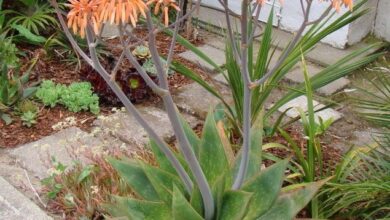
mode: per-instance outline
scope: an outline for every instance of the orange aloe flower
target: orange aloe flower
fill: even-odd
[[[118,25],[122,23],[122,24],[131,23],[135,27],[138,20],[139,14],[145,17],[146,16],[145,11],[148,9],[145,3],[141,0],[100,0],[100,5],[98,10],[99,14],[100,22],[107,22]]]
[[[344,6],[349,8],[351,11],[353,8],[353,0],[332,0],[332,6],[338,11],[340,11],[342,5],[344,5]]]
[[[82,0],[69,0],[69,4],[65,4],[70,8],[70,10],[67,16],[68,20],[67,24],[69,28],[71,28],[74,33],[79,33],[82,38],[85,36],[85,30],[87,26],[87,22],[90,18],[95,32],[98,32],[101,26],[96,12],[98,7],[98,1]]]
[[[82,38],[85,36],[85,28],[86,28],[88,19],[89,19],[93,27],[95,33],[98,34],[103,23],[107,22],[118,25],[120,24],[131,23],[134,27],[138,21],[139,14],[145,16],[145,11],[148,9],[145,3],[141,0],[69,0],[69,4],[65,4],[70,8],[70,10],[67,16],[68,20],[68,27],[72,29],[74,33],[79,33]]]
[[[145,4],[150,5],[155,4],[154,14],[158,14],[161,8],[161,10],[163,13],[164,22],[165,26],[168,26],[169,22],[169,8],[171,7],[175,9],[176,11],[180,11],[180,8],[176,5],[176,1],[174,0],[150,0]]]
[[[332,3],[332,7],[336,9],[337,12],[339,12],[342,6],[348,7],[352,12],[353,8],[353,0],[320,0],[321,2],[324,1],[331,1]]]

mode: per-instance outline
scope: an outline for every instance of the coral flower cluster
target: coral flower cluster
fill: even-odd
[[[79,33],[81,37],[85,37],[85,30],[89,20],[93,28],[95,33],[99,33],[99,32],[103,23],[117,24],[115,25],[130,23],[135,26],[138,20],[139,15],[145,16],[146,11],[148,10],[148,6],[154,6],[154,14],[162,13],[165,25],[169,25],[169,9],[180,10],[176,3],[176,0],[147,0],[146,2],[143,0],[69,0],[69,4],[65,4],[70,8],[68,15],[68,26],[72,29],[74,33]],[[353,0],[318,0],[321,1],[330,1],[333,6],[338,12],[342,6],[348,7],[351,11],[353,7]],[[256,0],[256,3],[263,5],[268,0]],[[280,0],[281,4],[284,0]]]
[[[78,33],[81,37],[85,37],[85,30],[89,21],[93,27],[95,33],[99,33],[100,30],[103,23],[108,23],[117,25],[131,23],[134,27],[138,21],[139,15],[146,16],[146,11],[148,10],[148,6],[155,6],[154,14],[158,14],[162,10],[165,25],[168,25],[169,20],[168,15],[170,7],[176,10],[179,10],[175,0],[149,0],[147,3],[142,0],[69,0],[69,3],[65,5],[70,8],[70,10],[67,16],[68,20],[68,27],[72,29],[74,33]]]

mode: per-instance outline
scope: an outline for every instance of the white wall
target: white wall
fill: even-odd
[[[379,0],[377,12],[376,22],[374,31],[375,35],[388,41],[390,41],[390,0]]]
[[[294,31],[298,30],[302,22],[303,18],[301,7],[299,0],[285,0],[282,11],[282,17],[280,25],[280,28],[287,31]],[[335,47],[344,48],[348,41],[348,34],[349,26],[346,26],[341,29],[323,39],[323,42],[330,44]],[[310,20],[314,20],[320,16],[329,6],[330,2],[320,1],[314,1],[312,7],[310,15]],[[338,17],[344,13],[347,9],[343,8],[340,13],[333,16],[330,22],[335,20]]]
[[[377,12],[378,0],[369,0],[365,5],[364,7],[370,11],[365,15],[358,19],[350,25],[348,36],[348,44],[352,45],[353,44],[360,42],[366,36],[374,31],[375,23]]]
[[[267,4],[263,7],[260,15],[259,20],[265,22],[267,21],[271,11],[273,3],[273,1],[268,0]],[[224,7],[216,0],[202,0],[202,5],[217,9],[224,10]],[[240,14],[241,10],[241,0],[229,0],[229,9],[230,9],[235,12],[235,13]],[[273,21],[274,26],[278,26],[278,18],[277,16],[280,12],[281,5],[276,2],[275,1],[274,9],[275,13],[274,14],[274,23]],[[216,18],[219,19],[225,19],[223,15],[222,18]],[[200,19],[202,19],[201,16]]]
[[[370,33],[374,32],[376,36],[384,39],[390,42],[390,0],[368,0],[367,5],[363,6],[370,9],[369,13],[363,16],[352,23],[331,34],[322,40],[323,42],[339,48],[344,48],[348,45],[351,45],[359,42]],[[281,19],[279,25],[280,29],[292,32],[297,31],[301,24],[303,17],[300,4],[300,0],[284,0],[281,12]],[[223,26],[226,25],[223,16],[218,15],[216,18],[209,8],[199,14],[199,19],[215,24]],[[329,5],[331,1],[318,0],[314,0],[311,11],[311,20],[318,18]],[[229,4],[231,9],[239,13],[241,5],[241,0],[229,0]],[[222,7],[217,0],[203,0],[202,3],[212,7],[222,9]],[[269,5],[263,11],[262,16],[260,20],[266,21],[272,4],[273,0],[268,0]],[[333,21],[343,14],[349,9],[343,7],[341,11],[335,14],[329,22]],[[278,19],[275,12],[274,25],[277,25]],[[354,2],[358,2],[358,0],[354,0]],[[277,13],[280,6],[277,5],[278,8]]]

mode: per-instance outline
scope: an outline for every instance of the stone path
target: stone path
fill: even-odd
[[[185,108],[194,109],[203,114],[207,113],[207,108],[209,101],[202,103],[201,101],[205,96],[208,101],[208,93],[198,85],[191,85],[184,89],[183,93],[178,95],[179,99],[178,105]],[[197,48],[212,58],[216,58],[216,62],[219,66],[223,66],[225,59],[223,38],[213,37],[207,43],[207,44]],[[343,89],[348,86],[349,80],[343,77],[317,90],[317,92],[322,95],[329,96]],[[296,107],[306,106],[306,99],[302,96],[287,103],[278,110],[282,112],[289,108],[294,108],[287,113],[287,116],[294,118],[298,116]],[[286,80],[294,84],[298,84],[304,82],[304,77],[302,69],[300,65],[296,65],[286,76]],[[343,115],[332,109],[327,109],[316,113],[316,118],[320,117],[325,120],[331,118],[335,121],[341,118]],[[209,64],[202,60],[195,54],[189,51],[187,51],[179,55],[182,57],[190,61],[198,63],[207,69],[213,69]],[[308,61],[307,66],[310,76],[313,76],[325,68]],[[276,48],[273,58],[271,59],[270,66],[275,65],[282,52],[279,48]],[[259,43],[254,44],[254,51],[257,51],[259,47]],[[319,102],[315,101],[316,105],[323,107]],[[219,76],[218,79],[224,81],[223,77]],[[337,57],[344,55],[344,52],[336,56]],[[287,36],[282,35],[283,38]],[[201,94],[199,96],[195,94]],[[189,100],[195,100],[193,101],[187,101]]]
[[[0,219],[9,220],[49,220],[54,219],[49,216],[30,200],[17,190],[10,184],[4,179],[0,176]]]
[[[328,143],[335,145],[335,147],[345,151],[352,146],[362,145],[362,137],[364,137],[364,144],[373,139],[366,137],[371,137],[372,131],[355,116],[350,113],[351,109],[344,106],[340,106],[336,108],[329,108],[316,113],[316,121],[320,117],[324,120],[332,118],[335,123],[330,129],[329,134]],[[337,49],[321,43],[306,55],[309,75],[313,76],[323,70],[326,66],[331,65],[355,50],[368,46],[364,43],[360,43],[344,50]],[[215,34],[211,34],[206,41],[206,44],[198,48],[212,58],[217,58],[217,64],[223,67],[224,63],[220,58],[225,57],[224,50],[225,46],[223,37],[217,35],[221,33],[220,31]],[[321,100],[330,98],[335,94],[342,91],[349,86],[350,80],[345,77],[339,79],[321,88],[316,91],[317,95]],[[270,66],[274,65],[285,47],[292,37],[291,34],[274,28],[274,48],[276,48],[274,56],[270,62]],[[178,95],[189,101],[183,102],[185,107],[197,109],[200,98],[197,100],[191,91],[195,93],[200,93],[202,97],[205,95],[198,86],[193,85],[184,89],[182,94]],[[297,106],[306,110],[307,106],[305,96],[301,96],[287,103],[279,109],[280,113],[284,111],[290,107],[292,109],[286,114],[294,119],[297,115]],[[296,85],[304,82],[303,72],[299,64],[285,76],[284,83],[292,85]],[[188,51],[179,55],[188,60],[202,65],[205,61],[199,61],[199,58],[194,59],[195,54]],[[283,95],[283,91],[275,90],[267,103],[267,107],[271,106],[273,102]],[[223,84],[227,84],[223,76],[220,74],[213,78]],[[320,101],[314,101],[318,109],[324,106]],[[254,49],[254,53],[258,50],[259,44],[255,42]],[[361,57],[365,56],[375,51],[369,51],[359,56]],[[212,69],[209,64],[204,64],[203,68]],[[213,26],[206,26],[202,27],[212,31]],[[201,114],[205,114],[207,110],[203,110]],[[190,100],[196,100],[193,104]],[[210,49],[211,46],[216,49]],[[198,108],[204,109],[204,106]],[[213,14],[214,17],[219,15]]]

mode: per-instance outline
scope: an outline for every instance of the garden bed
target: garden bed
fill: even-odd
[[[53,108],[44,107],[42,104],[38,103],[39,111],[36,124],[30,128],[23,126],[22,121],[16,117],[13,123],[9,125],[0,120],[0,146],[5,147],[13,147],[38,140],[42,138],[58,131],[51,128],[55,125],[69,117],[74,117],[76,122],[75,126],[79,127],[83,130],[90,131],[93,122],[97,116],[89,112],[72,112],[61,106],[57,106]],[[80,82],[85,80],[85,69],[89,67],[82,61],[80,70],[74,64],[70,64],[66,62],[58,55],[48,56],[42,48],[27,46],[21,49],[28,55],[22,61],[24,70],[28,67],[27,63],[35,57],[39,57],[38,61],[30,78],[30,82],[38,82],[44,80],[50,80],[56,83],[67,85],[76,82]],[[208,79],[209,75],[197,65],[182,58],[176,55],[186,50],[183,46],[177,44],[175,48],[175,53],[174,60],[183,63],[192,69],[204,79]],[[175,73],[168,77],[170,88],[172,92],[193,82],[185,76]],[[157,43],[159,51],[162,55],[166,54],[170,45],[170,38],[161,32],[157,37]],[[112,107],[121,107],[121,104],[114,104],[101,100],[100,104],[101,110],[101,114],[105,115],[110,114]],[[146,98],[141,101],[143,105],[156,105],[160,100],[158,96],[150,92]],[[138,37],[142,38],[146,35],[146,31],[141,29],[136,31]],[[118,39],[113,39],[108,42],[115,45],[120,44]],[[114,56],[121,51],[113,49],[108,52]],[[197,45],[203,44],[202,39],[191,42]],[[121,69],[131,68],[130,64],[126,63]],[[106,62],[103,58],[102,63]]]

